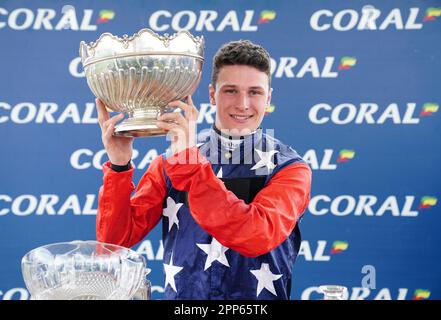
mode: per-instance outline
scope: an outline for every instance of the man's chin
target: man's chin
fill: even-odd
[[[234,137],[235,136],[243,136],[248,135],[255,131],[256,130],[254,127],[244,126],[240,126],[236,125],[234,126],[235,127],[231,126],[227,129],[221,129],[222,132]]]

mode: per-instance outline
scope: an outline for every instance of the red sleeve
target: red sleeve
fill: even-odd
[[[162,155],[153,160],[148,169],[141,179],[133,197],[130,197],[132,192],[135,188],[132,179],[134,169],[122,172],[116,172],[109,168],[110,163],[106,162],[103,166],[104,175],[103,184],[100,189],[98,200],[98,209],[96,225],[96,236],[98,241],[115,244],[127,247],[131,247],[143,239],[148,233],[159,221],[163,211],[162,206],[166,193],[166,184],[163,172],[162,161]]]
[[[179,190],[188,191],[188,199],[191,213],[196,222],[208,233],[214,237],[222,244],[248,257],[255,257],[267,253],[286,240],[293,230],[299,217],[307,207],[310,197],[311,180],[312,174],[308,165],[304,163],[292,164],[282,169],[274,175],[267,185],[259,192],[251,203],[247,204],[242,200],[238,199],[232,192],[227,190],[223,183],[213,172],[210,164],[199,152],[195,146],[164,161],[164,167],[174,187]],[[183,163],[184,153],[186,157],[195,161]]]

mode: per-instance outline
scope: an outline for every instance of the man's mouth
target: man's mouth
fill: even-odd
[[[231,117],[236,120],[241,121],[245,121],[251,118],[252,117],[254,116],[252,115],[240,115],[230,114],[230,118]]]

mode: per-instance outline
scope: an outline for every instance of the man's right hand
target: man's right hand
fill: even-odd
[[[119,137],[113,135],[115,128],[116,123],[124,118],[124,114],[121,113],[110,118],[109,114],[103,101],[97,98],[96,99],[96,105],[98,113],[98,120],[102,133],[102,141],[105,148],[110,161],[113,164],[122,166],[127,164],[131,160],[133,149],[133,142],[134,138],[126,137]]]

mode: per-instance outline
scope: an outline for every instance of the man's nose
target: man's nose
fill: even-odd
[[[250,106],[249,105],[250,102],[248,97],[246,93],[241,92],[238,96],[238,100],[236,106],[237,109],[242,110],[248,110]]]

